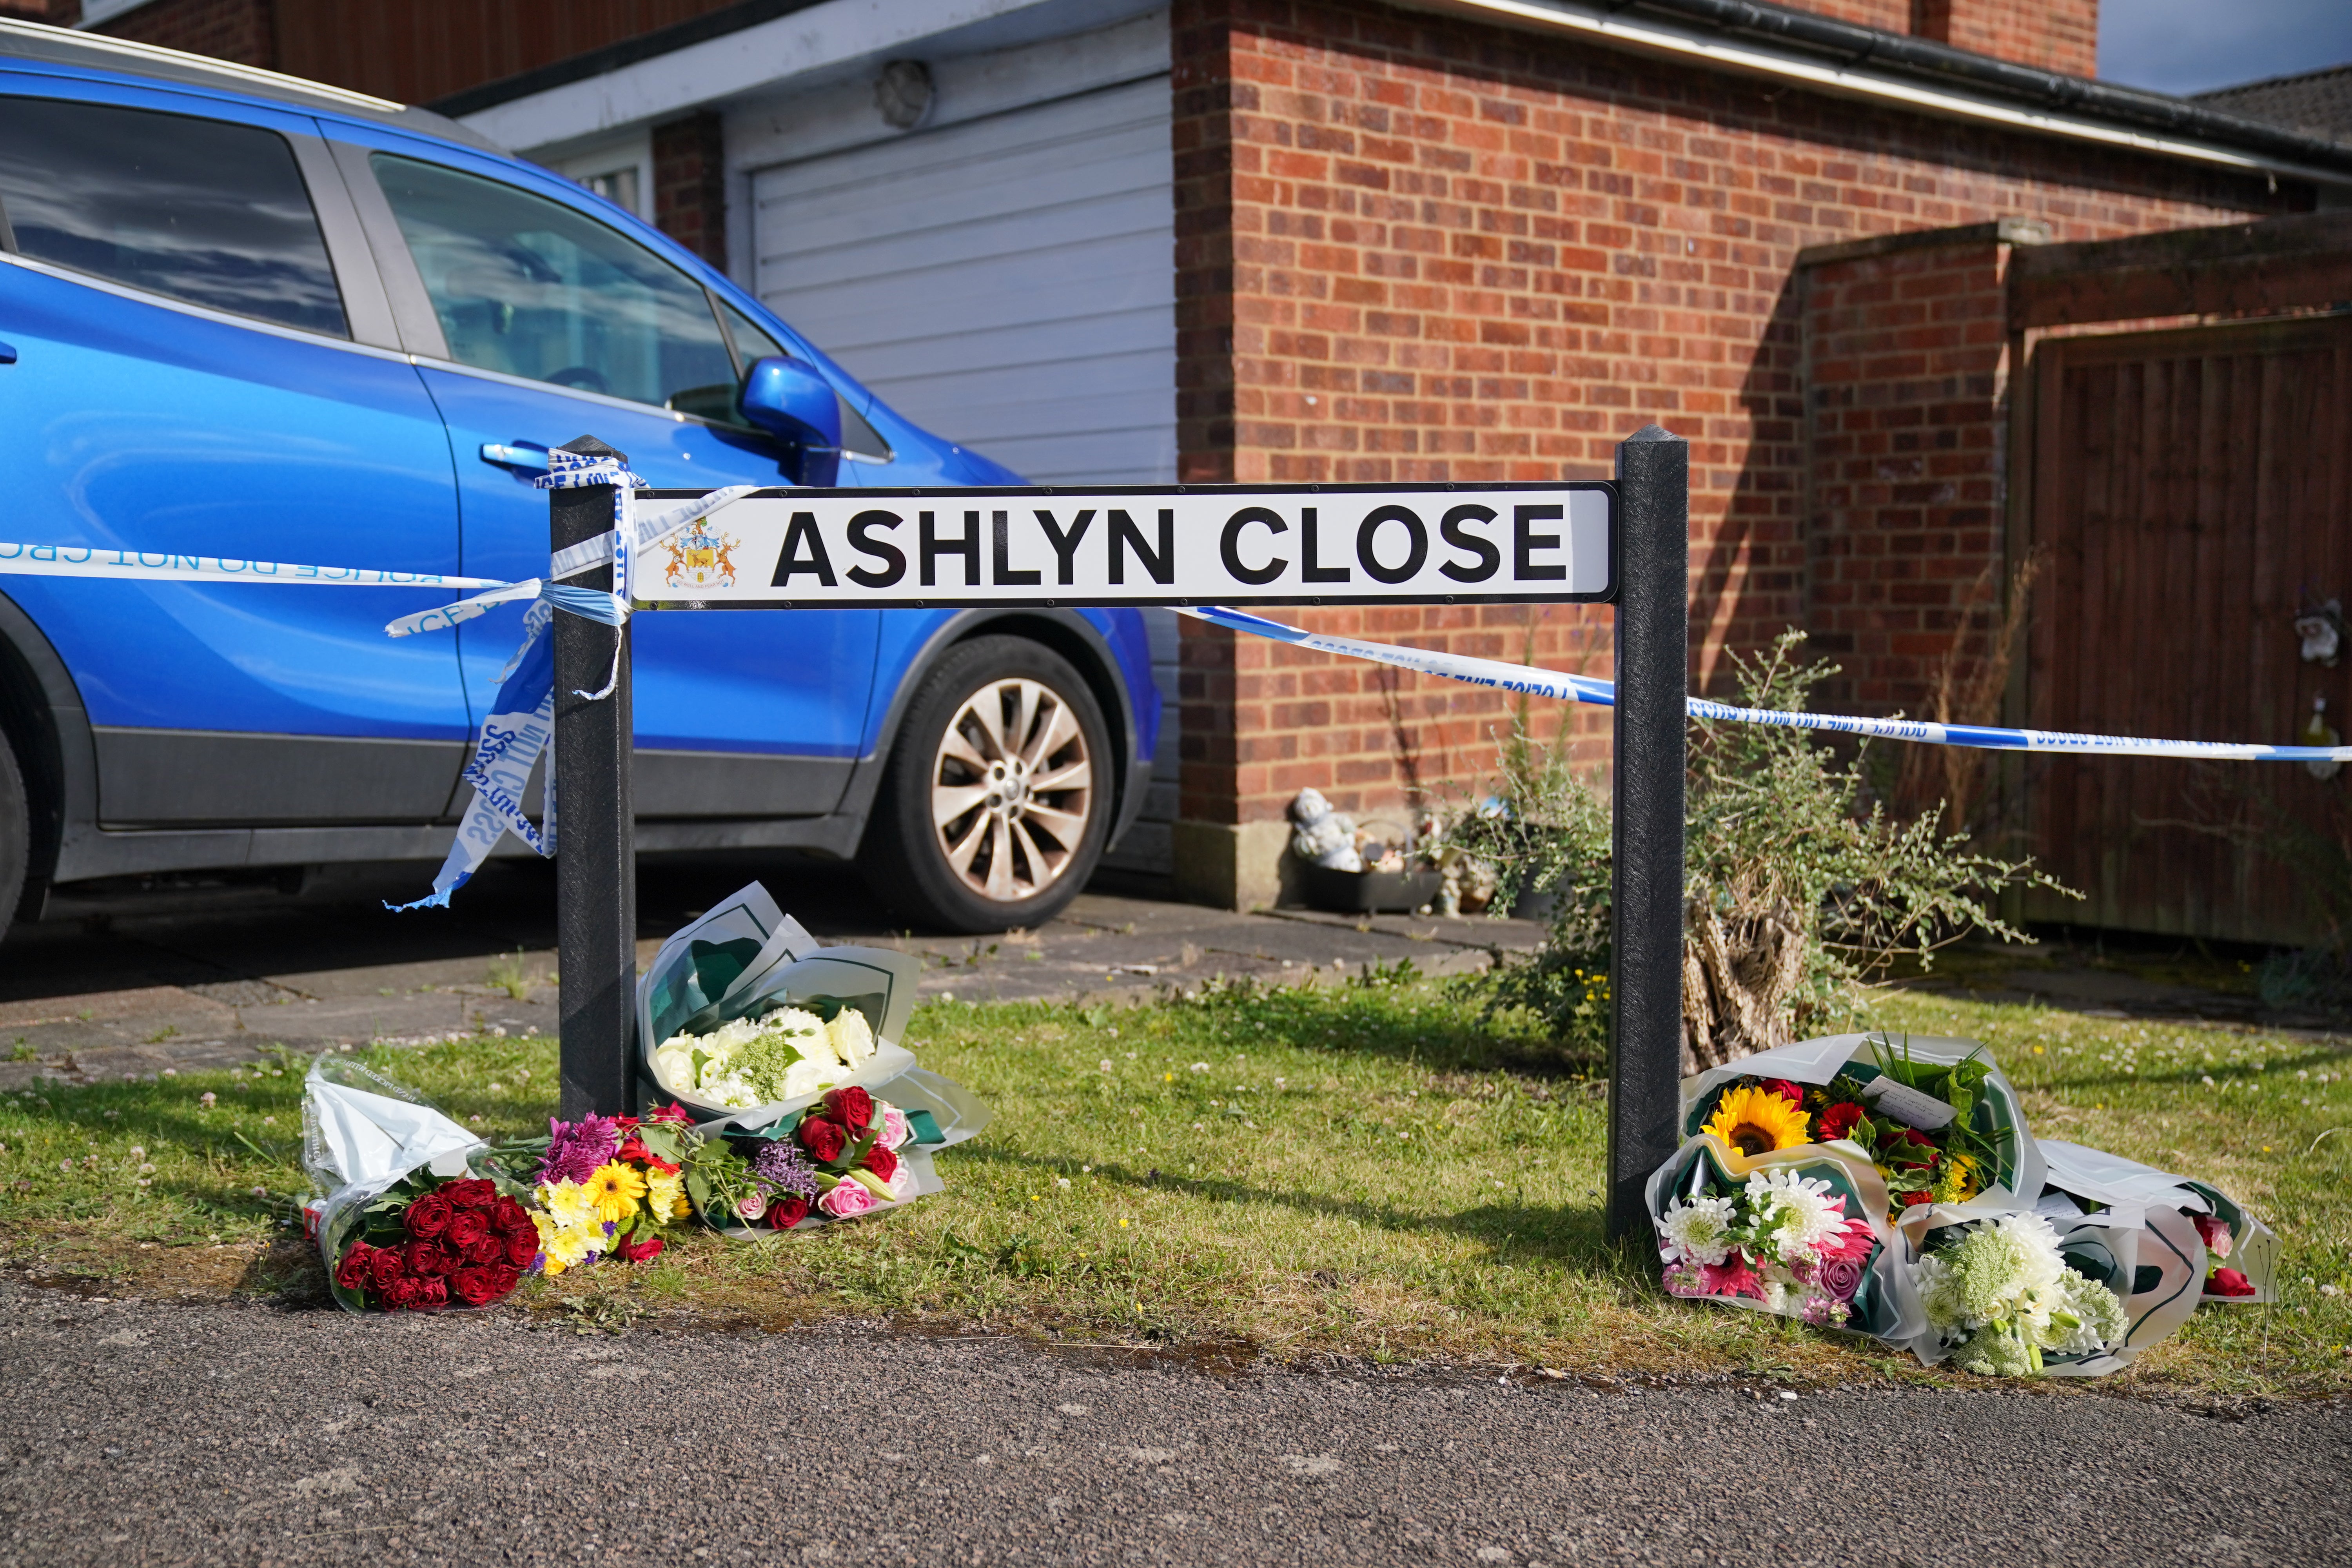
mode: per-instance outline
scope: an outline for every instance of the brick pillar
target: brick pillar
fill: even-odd
[[[1925,714],[1936,669],[1957,637],[1983,645],[1998,625],[2004,583],[2009,344],[2006,300],[2008,259],[2015,245],[2046,243],[2047,228],[2016,219],[1814,248],[1801,253],[1810,474],[1808,651],[1842,666],[1816,705],[1832,711]]]
[[[1913,33],[1956,47],[2040,68],[2087,79],[2096,77],[2097,0],[1916,0]]]
[[[655,221],[657,227],[722,272],[727,265],[725,169],[721,115],[706,110],[656,127],[652,133]]]
[[[274,69],[278,64],[272,0],[158,0],[100,26],[96,30],[110,37],[176,49],[237,64]],[[67,0],[67,5],[79,16],[80,0]]]
[[[1180,0],[1171,11],[1173,187],[1176,253],[1178,472],[1183,482],[1233,482],[1235,478],[1234,308],[1235,299],[1234,88],[1230,0]],[[1242,795],[1264,788],[1267,723],[1258,697],[1273,645],[1184,618],[1179,623],[1180,796],[1172,846],[1176,889],[1181,897],[1230,909],[1272,902],[1286,830],[1281,821],[1242,821]],[[1256,148],[1239,151],[1255,175]]]

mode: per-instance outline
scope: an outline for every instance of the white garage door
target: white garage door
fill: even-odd
[[[1040,483],[1166,483],[1175,479],[1173,234],[1169,79],[1162,75],[761,170],[752,176],[757,293],[904,416]],[[1177,812],[1177,640],[1172,612],[1147,611],[1163,710],[1161,743],[1141,816],[1106,862],[1114,868],[1157,879],[1171,873],[1171,824]]]
[[[1175,476],[1173,244],[1169,80],[1162,76],[767,169],[753,175],[758,294],[895,408],[924,427],[979,450],[1037,483],[1172,481]]]

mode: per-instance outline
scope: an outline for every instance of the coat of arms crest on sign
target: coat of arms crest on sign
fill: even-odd
[[[665,584],[671,588],[723,586],[731,587],[736,584],[730,552],[740,542],[731,535],[698,521],[683,533],[660,543],[668,555]]]

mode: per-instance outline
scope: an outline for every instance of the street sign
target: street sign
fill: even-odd
[[[1615,596],[1615,487],[1607,482],[1564,483],[781,489],[757,492],[652,544],[632,560],[630,591],[639,606],[655,609],[713,608],[1393,604],[1606,601]],[[640,491],[646,500],[694,498],[700,491]]]

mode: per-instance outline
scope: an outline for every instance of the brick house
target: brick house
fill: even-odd
[[[2023,250],[2326,209],[2352,195],[2352,145],[2207,106],[2095,82],[2096,0],[1817,0],[1794,7],[1718,0],[525,0],[489,8],[442,0],[80,0],[80,25],[428,104],[630,205],[747,283],[908,415],[1043,480],[1349,480],[1606,477],[1616,440],[1654,419],[1693,441],[1693,679],[1722,689],[1730,656],[1797,625],[1843,667],[1836,703],[1916,712],[1948,649],[1981,649],[2013,543],[2011,389],[2042,339],[2118,323],[2015,325],[2009,277]],[[1246,904],[1275,897],[1289,797],[1310,784],[1353,810],[1400,816],[1406,792],[1476,779],[1506,710],[1490,695],[1169,622],[1161,676],[1181,707],[1150,812],[1117,862],[1207,901]],[[1605,610],[1433,605],[1298,612],[1319,629],[1608,673]],[[1602,754],[1605,715],[1568,716],[1586,756]],[[0,0],[68,23],[76,0]]]

